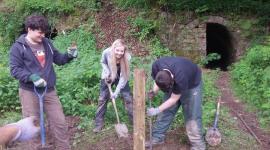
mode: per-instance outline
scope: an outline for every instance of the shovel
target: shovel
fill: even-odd
[[[221,99],[220,96],[217,104],[217,107],[215,117],[214,123],[213,127],[209,128],[206,134],[206,137],[205,138],[207,142],[210,146],[216,146],[220,144],[221,142],[221,134],[218,129],[217,127],[218,123],[218,119],[219,115],[220,103]]]
[[[115,129],[117,134],[120,139],[122,137],[127,138],[128,136],[128,129],[126,125],[125,124],[121,124],[119,120],[118,112],[116,107],[115,100],[116,99],[112,98],[112,102],[116,115],[117,120],[117,124],[115,125]],[[111,84],[107,84],[110,94],[111,96],[112,94]]]
[[[44,100],[44,97],[47,91],[47,87],[41,88],[36,88],[34,85],[34,91],[35,93],[38,97],[39,102],[40,116],[40,128],[41,142],[41,146],[38,147],[39,150],[50,150],[52,149],[52,145],[46,145],[46,140],[45,129],[44,116],[43,112],[44,114],[43,108],[44,108],[43,104]]]

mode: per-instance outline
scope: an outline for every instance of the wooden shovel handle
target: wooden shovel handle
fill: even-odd
[[[118,125],[120,122],[117,109],[116,105],[115,100],[113,97],[112,100],[113,106],[116,114]],[[112,93],[111,84],[107,84],[109,91],[111,97],[112,95]]]

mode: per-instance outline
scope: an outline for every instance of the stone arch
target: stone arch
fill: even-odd
[[[218,67],[225,70],[231,64],[241,57],[244,52],[249,45],[249,41],[242,34],[241,29],[234,25],[231,21],[219,16],[209,16],[196,19],[189,18],[189,19],[183,21],[175,19],[178,17],[169,14],[169,21],[163,22],[163,23],[159,31],[157,31],[162,43],[170,49],[170,50],[174,51],[176,55],[181,56],[187,57],[191,59],[196,63],[200,63],[201,59],[209,54],[209,45],[207,45],[207,27],[213,25],[216,30],[221,34],[224,33],[228,35],[223,36],[219,37],[228,41],[221,44],[227,43],[228,47],[223,50],[229,52],[229,55],[227,54],[225,61],[222,66],[218,66],[217,64],[213,65],[213,68]],[[218,30],[219,26],[221,29]]]
[[[210,68],[221,68],[222,70],[226,70],[228,66],[232,64],[232,63],[235,59],[236,52],[235,49],[235,43],[236,45],[235,39],[233,33],[233,31],[231,31],[227,21],[223,18],[218,16],[209,16],[209,17],[202,19],[198,19],[194,20],[186,25],[184,29],[181,33],[183,43],[180,44],[185,45],[182,49],[198,51],[202,56],[206,56],[212,53],[216,53],[220,55],[222,59],[218,60],[214,60],[209,62],[205,67]],[[190,46],[186,46],[187,45],[196,45],[196,46],[190,49],[186,48],[187,47],[192,47]],[[190,43],[186,42],[189,41]]]

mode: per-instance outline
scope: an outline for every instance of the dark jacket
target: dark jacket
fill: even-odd
[[[33,91],[34,84],[33,83],[29,78],[31,74],[37,74],[43,78],[47,83],[48,90],[53,90],[56,83],[56,75],[53,67],[53,63],[57,64],[58,65],[63,65],[68,62],[73,58],[69,58],[67,54],[62,54],[58,52],[58,51],[53,45],[49,39],[45,38],[44,37],[42,41],[45,51],[45,58],[46,60],[44,68],[42,68],[39,62],[29,46],[25,40],[25,34],[22,34],[16,41],[12,46],[10,50],[10,69],[11,75],[15,78],[19,80],[20,88],[22,88],[28,90]]]
[[[201,80],[201,69],[195,64],[192,61],[182,57],[162,57],[154,62],[152,66],[152,73],[151,75],[153,79],[155,79],[158,72],[167,69],[173,74],[174,78],[173,93],[175,94],[179,94],[184,91],[190,89],[194,88],[200,84]]]

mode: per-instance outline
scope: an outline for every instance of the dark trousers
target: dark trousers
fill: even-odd
[[[100,94],[98,102],[98,106],[95,117],[95,123],[96,127],[99,126],[103,126],[104,124],[104,118],[107,108],[107,104],[110,98],[110,93],[106,83],[104,79],[102,79],[100,85]],[[124,88],[120,90],[120,95],[123,98],[125,106],[125,110],[127,111],[130,122],[133,123],[133,99],[131,94],[130,89],[128,82],[127,82]],[[116,81],[112,83],[112,86],[118,84],[118,81]]]
[[[181,104],[182,106],[184,115],[186,131],[190,142],[191,144],[191,150],[205,150],[205,144],[203,136],[202,117],[202,104],[201,106],[202,98],[202,94],[201,92],[202,84],[201,82],[198,86],[192,89],[187,90],[182,93],[180,99],[177,103],[158,115],[157,120],[153,127],[153,130],[152,135],[154,139],[159,140],[164,140],[165,138],[165,134],[173,120]],[[171,93],[165,93],[164,100],[162,101],[166,101],[170,97]]]

